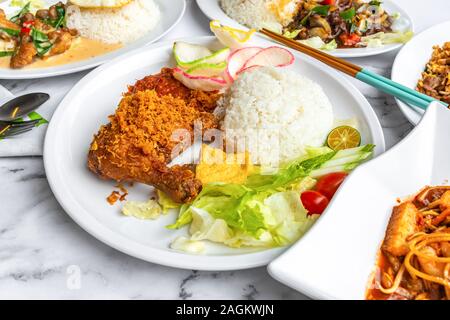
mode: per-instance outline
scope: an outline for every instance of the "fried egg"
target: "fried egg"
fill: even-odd
[[[134,0],[71,0],[70,3],[78,6],[82,8],[120,8],[128,4]]]

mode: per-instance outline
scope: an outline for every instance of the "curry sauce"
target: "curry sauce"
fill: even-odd
[[[69,50],[61,54],[49,57],[45,59],[37,59],[31,64],[22,69],[26,69],[43,68],[73,63],[93,58],[98,56],[103,55],[121,48],[123,44],[109,44],[99,41],[80,37],[76,40],[74,42]],[[11,57],[0,58],[0,68],[5,68],[10,69],[10,65]]]

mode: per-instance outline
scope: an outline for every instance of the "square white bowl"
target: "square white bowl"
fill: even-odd
[[[345,181],[324,215],[302,239],[268,266],[268,270],[272,277],[285,284],[314,298],[323,299],[364,299],[370,276],[374,269],[379,248],[384,237],[386,227],[396,200],[415,193],[427,185],[436,185],[449,184],[450,172],[450,151],[448,139],[450,135],[450,110],[437,103],[432,103],[418,126],[403,141],[386,153],[356,169]]]

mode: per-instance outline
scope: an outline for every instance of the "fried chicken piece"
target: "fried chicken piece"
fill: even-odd
[[[172,159],[172,152],[180,143],[172,140],[172,135],[176,129],[185,129],[193,138],[194,124],[196,120],[201,121],[203,129],[218,128],[218,122],[212,113],[220,94],[190,90],[173,78],[171,69],[163,69],[160,74],[150,76],[138,81],[135,86],[129,87],[128,91],[124,96],[115,114],[109,117],[110,123],[102,127],[92,142],[88,158],[89,169],[100,177],[106,179],[112,179],[120,182],[131,181],[152,185],[168,194],[175,201],[182,203],[191,202],[201,189],[201,182],[195,178],[195,174],[189,165],[168,167],[167,165]]]
[[[0,27],[2,28],[11,29],[16,31],[20,31],[20,26],[17,24],[8,20],[6,16],[4,11],[1,8],[0,10]]]
[[[53,45],[50,52],[50,56],[61,54],[69,50],[72,44],[73,38],[72,34],[69,31],[65,30],[56,30],[58,31],[53,31],[48,34],[49,41],[50,40],[53,44]]]
[[[37,51],[35,45],[30,41],[24,37],[21,39],[21,43],[14,54],[11,58],[11,63],[10,61],[11,68],[18,69],[16,68],[21,68],[32,63],[34,59],[34,58],[37,54]]]

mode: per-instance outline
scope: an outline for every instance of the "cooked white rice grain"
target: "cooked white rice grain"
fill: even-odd
[[[266,67],[243,73],[228,90],[219,103],[225,115],[223,121],[222,128],[225,132],[227,144],[232,143],[240,145],[239,152],[244,148],[249,151],[254,163],[275,166],[295,159],[305,154],[305,146],[322,146],[333,125],[333,113],[332,106],[321,86],[309,79],[294,72]]]
[[[268,6],[273,0],[220,0],[220,5],[224,12],[233,19],[242,24],[248,27],[256,29],[267,28],[281,33],[282,26],[274,13],[269,10]]]
[[[160,19],[160,10],[153,0],[133,0],[131,3],[120,8],[101,8],[93,9],[83,8],[73,5],[69,6],[67,16],[67,27],[78,30],[81,36],[94,40],[98,40],[107,43],[113,44],[120,43],[125,44],[130,43],[140,38],[155,28]]]

